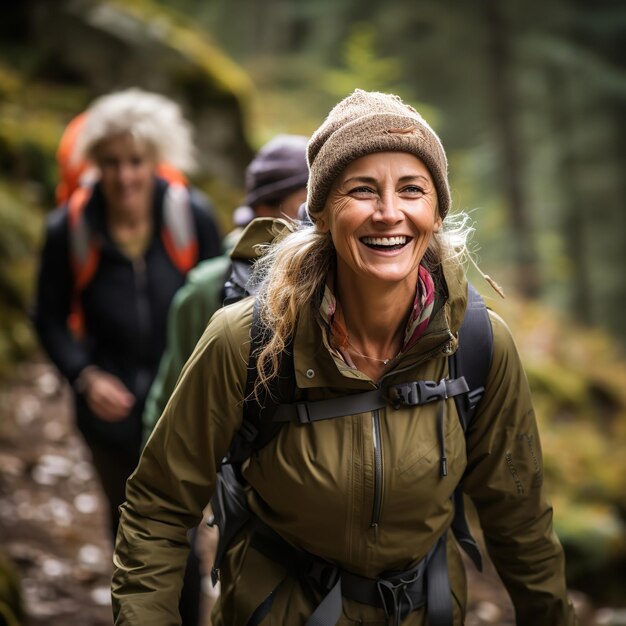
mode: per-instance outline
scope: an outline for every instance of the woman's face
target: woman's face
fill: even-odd
[[[412,154],[400,152],[382,152],[364,156],[350,163],[334,183],[328,198],[324,213],[317,222],[319,229],[330,231],[337,255],[338,279],[357,281],[367,286],[378,282],[399,282],[408,278],[416,284],[419,265],[433,235],[441,227],[441,219],[438,215],[436,190],[431,175],[423,162]]]
[[[109,209],[124,211],[138,211],[147,209],[150,205],[153,190],[156,161],[153,151],[144,143],[135,139],[129,134],[122,134],[103,140],[97,147],[94,155],[96,163],[100,171],[101,187]]]

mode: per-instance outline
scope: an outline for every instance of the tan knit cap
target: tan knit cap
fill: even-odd
[[[439,138],[423,118],[411,106],[404,104],[398,96],[375,92],[368,92],[358,89],[333,108],[324,122],[311,137],[308,146],[309,180],[308,186],[307,209],[313,221],[322,212],[329,192],[334,181],[349,163],[368,154],[387,151],[406,152],[413,154],[422,160],[432,176],[437,192],[440,217],[445,217],[451,205],[451,200],[447,174],[447,159]]]

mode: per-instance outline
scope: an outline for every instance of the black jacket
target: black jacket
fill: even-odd
[[[153,237],[142,260],[133,262],[118,249],[107,231],[102,192],[97,184],[85,210],[85,217],[102,244],[97,272],[81,294],[86,330],[84,341],[77,341],[66,326],[73,290],[73,277],[70,266],[68,219],[67,206],[61,206],[49,216],[37,284],[37,294],[33,315],[36,329],[43,347],[64,376],[72,384],[87,365],[94,365],[119,377],[137,399],[131,415],[120,423],[106,423],[92,415],[81,398],[77,396],[78,426],[86,437],[94,436],[115,445],[139,445],[141,438],[141,415],[146,394],[155,375],[165,345],[167,312],[172,297],[185,281],[185,277],[168,256],[161,239],[162,203],[167,183],[158,177],[155,181]],[[221,253],[220,236],[206,200],[201,194],[192,191],[191,204],[197,230],[200,260],[215,256]]]

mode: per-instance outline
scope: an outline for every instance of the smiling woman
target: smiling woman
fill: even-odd
[[[336,106],[309,141],[308,222],[277,241],[255,265],[258,295],[220,310],[211,321],[187,365],[128,485],[116,550],[113,592],[116,624],[177,624],[176,607],[185,553],[185,531],[199,519],[207,498],[217,492],[214,510],[226,515],[218,568],[222,595],[211,617],[214,626],[384,624],[462,626],[466,605],[465,573],[455,536],[472,545],[457,526],[459,484],[476,505],[490,554],[515,603],[517,625],[572,626],[577,622],[567,598],[561,548],[552,531],[551,507],[544,494],[538,433],[528,386],[513,340],[501,318],[482,309],[484,325],[472,327],[471,342],[460,328],[480,300],[469,291],[457,245],[463,248],[465,231],[446,228],[450,203],[446,156],[438,137],[420,115],[395,96],[358,90]],[[456,352],[480,351],[486,369],[482,389],[468,387],[472,372],[458,373],[449,357]],[[466,434],[465,407],[477,399],[481,397]],[[232,511],[244,522],[233,526]]]

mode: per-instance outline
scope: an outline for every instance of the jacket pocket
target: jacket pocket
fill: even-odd
[[[412,422],[411,427],[404,436],[405,453],[401,454],[397,466],[398,474],[422,475],[439,469],[442,452],[447,457],[448,468],[457,469],[462,465],[461,474],[466,464],[465,438],[453,400],[447,400],[444,415],[444,442],[443,450],[439,441],[438,432],[438,414],[439,408],[437,403],[416,408],[410,418]]]

